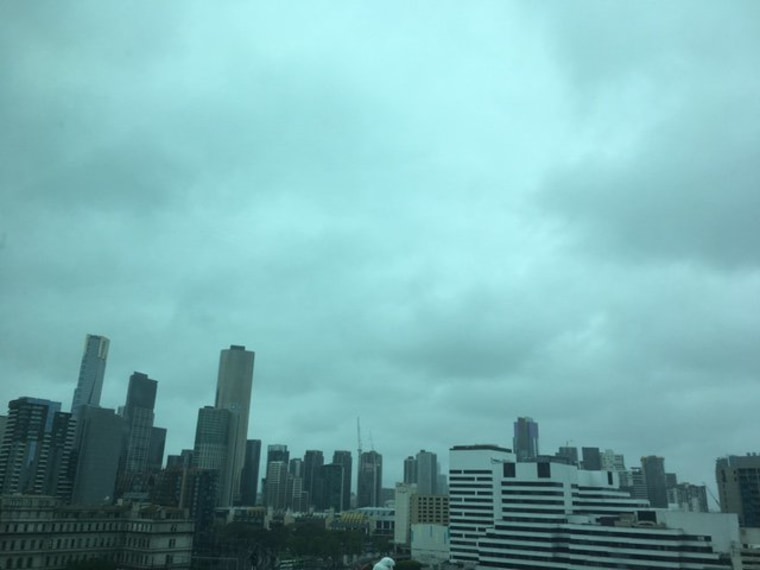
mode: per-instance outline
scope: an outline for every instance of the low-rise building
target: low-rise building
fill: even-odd
[[[176,569],[190,569],[193,535],[193,524],[185,510],[137,504],[101,507],[80,507],[62,506],[54,498],[47,496],[12,495],[0,497],[0,569],[13,568],[59,570],[71,563],[89,560],[101,560],[113,562],[122,570],[136,570],[158,567]]]

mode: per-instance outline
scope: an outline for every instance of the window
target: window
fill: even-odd
[[[503,476],[505,477],[514,478],[516,475],[516,467],[515,463],[509,462],[505,462],[503,465]]]
[[[537,463],[537,476],[540,478],[551,478],[551,463],[547,462]]]

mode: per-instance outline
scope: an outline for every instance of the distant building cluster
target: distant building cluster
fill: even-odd
[[[716,461],[716,479],[721,513],[709,513],[707,486],[684,482],[666,470],[663,456],[642,456],[638,465],[627,467],[624,456],[609,449],[564,445],[552,454],[540,453],[538,421],[520,416],[512,425],[511,448],[490,444],[454,445],[449,451],[449,472],[443,473],[436,453],[423,449],[403,460],[403,479],[392,489],[383,488],[383,456],[375,450],[355,450],[307,450],[302,457],[292,457],[286,443],[263,446],[261,439],[248,439],[255,353],[236,344],[220,352],[215,401],[198,409],[193,447],[164,457],[167,429],[154,425],[158,382],[140,371],[130,375],[124,405],[114,410],[99,406],[111,341],[104,336],[88,335],[70,410],[64,411],[61,403],[26,395],[9,402],[7,415],[0,416],[0,569],[35,568],[61,570],[73,564],[107,562],[121,568],[191,568],[193,556],[213,550],[213,527],[231,522],[265,528],[273,524],[298,524],[299,516],[321,521],[327,529],[356,531],[388,540],[396,553],[436,567],[447,564],[480,569],[682,568],[717,569],[760,568],[760,455],[723,457]]]

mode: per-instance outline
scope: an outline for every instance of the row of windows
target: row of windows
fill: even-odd
[[[60,532],[80,532],[107,531],[120,530],[123,526],[122,522],[68,523],[57,523],[42,522],[38,523],[24,523],[6,524],[2,526],[2,534],[21,533]],[[150,525],[139,524],[148,531],[150,530]],[[136,526],[133,522],[132,526]]]

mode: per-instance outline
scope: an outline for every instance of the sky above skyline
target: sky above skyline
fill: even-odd
[[[512,422],[520,415],[539,421],[541,453],[553,453],[559,445],[596,446],[625,454],[629,467],[643,455],[657,454],[684,480],[714,484],[714,459],[759,450],[757,412],[760,395],[760,3],[678,2],[320,2],[178,2],[122,4],[85,1],[61,7],[53,2],[8,2],[0,5],[0,402],[31,395],[71,403],[86,333],[112,339],[101,405],[123,405],[130,373],[140,371],[159,381],[155,425],[168,428],[167,454],[192,446],[198,407],[213,404],[219,351],[235,343],[257,352],[249,437],[289,445],[293,456],[310,449],[357,449],[356,418],[361,417],[364,446],[383,453],[385,486],[401,478],[403,458],[425,448],[445,460],[452,444],[493,443],[511,447]]]

